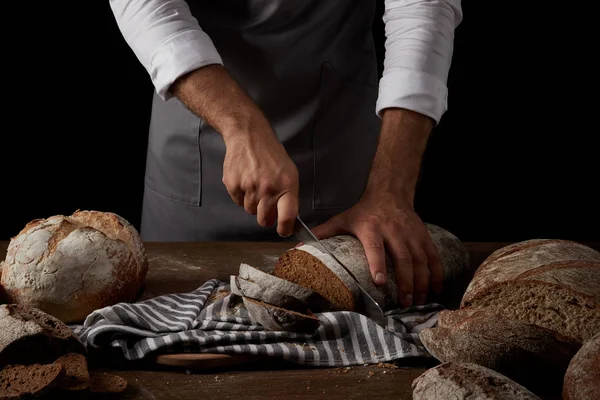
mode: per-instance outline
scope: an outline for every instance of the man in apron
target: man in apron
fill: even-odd
[[[270,240],[291,235],[297,213],[323,238],[347,232],[356,235],[363,243],[375,283],[385,284],[384,247],[394,260],[404,305],[423,304],[429,286],[439,292],[442,279],[440,261],[424,226],[412,207],[421,158],[430,132],[446,110],[446,84],[453,48],[454,29],[462,19],[460,0],[385,0],[386,55],[382,80],[378,81],[376,54],[371,29],[376,5],[374,0],[225,0],[213,1],[191,0],[111,0],[111,7],[124,38],[148,72],[155,87],[149,136],[141,229],[142,238],[147,241]]]

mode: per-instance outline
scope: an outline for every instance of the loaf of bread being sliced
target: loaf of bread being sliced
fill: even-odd
[[[474,363],[451,362],[441,364],[426,371],[412,382],[413,400],[447,400],[451,399],[464,400],[541,400],[539,397],[525,387],[505,376],[493,370]]]
[[[40,363],[44,364],[54,362],[58,357],[71,352],[83,354],[87,354],[83,345],[73,333],[71,329],[59,320],[37,309],[25,305],[7,304],[0,306],[0,367],[9,364],[31,364]]]
[[[279,307],[256,300],[244,297],[243,302],[249,314],[252,323],[262,325],[266,330],[273,331],[312,332],[319,326],[320,321],[316,316],[311,313],[305,314],[300,313]]]
[[[600,332],[600,252],[582,244],[565,240],[533,239],[507,246],[494,252],[479,266],[462,299],[461,308],[486,308],[506,317],[547,328],[582,343]]]
[[[331,303],[324,297],[308,287],[299,285],[292,282],[262,271],[247,264],[242,263],[239,268],[239,277],[247,281],[254,283],[264,290],[270,289],[273,293],[281,293],[297,299],[302,302],[307,304],[311,311],[316,312],[328,311],[331,307]],[[270,301],[264,300],[268,303]],[[301,312],[301,310],[295,310]]]
[[[49,393],[55,389],[66,371],[61,363],[52,363],[51,364],[11,365],[6,365],[0,372],[0,399],[23,399],[40,397]]]
[[[272,272],[275,276],[311,289],[329,300],[333,310],[362,311],[361,292],[351,275],[329,255],[310,245],[305,244],[287,251],[279,258]],[[387,283],[382,287],[375,286],[362,243],[356,237],[349,235],[339,235],[322,240],[323,244],[348,268],[373,299],[385,310],[400,307],[398,288],[394,266],[390,257],[386,252]],[[437,296],[436,301],[448,304],[458,304],[473,272],[468,251],[459,239],[448,231],[431,224],[425,225],[436,248],[442,264],[444,281],[447,295]]]
[[[460,310],[443,310],[438,315],[438,323],[436,327],[423,329],[419,335],[421,341],[430,354],[442,363],[451,362],[468,362],[478,364],[494,370],[537,392],[560,392],[562,379],[570,360],[580,347],[579,343],[548,329],[505,317],[484,309],[462,309]]]

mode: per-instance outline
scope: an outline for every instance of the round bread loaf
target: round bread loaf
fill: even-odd
[[[87,354],[84,346],[68,326],[56,318],[37,309],[25,305],[8,304],[0,306],[0,367],[10,364],[21,364],[48,363],[53,362],[62,355],[69,353]]]
[[[450,399],[457,400],[541,400],[539,397],[526,388],[507,377],[493,370],[474,363],[451,362],[441,364],[426,371],[412,382],[413,400],[446,400]]]
[[[563,400],[585,400],[600,399],[600,334],[598,334],[583,344],[581,348],[571,360],[564,377],[563,392]]]
[[[2,268],[1,282],[10,302],[30,305],[56,317],[66,323],[80,323],[94,310],[120,302],[129,302],[135,299],[144,281],[149,266],[143,245],[135,228],[124,219],[114,213],[91,211],[79,211],[70,216],[58,215],[30,222],[17,236],[11,239]]]
[[[311,289],[329,300],[332,310],[360,311],[361,304],[359,300],[361,296],[360,290],[352,278],[332,257],[313,246],[304,244],[287,251],[281,256],[274,267],[273,275]],[[323,244],[351,271],[366,290],[384,310],[400,307],[395,271],[390,257],[386,253],[387,281],[385,286],[379,288],[373,281],[362,243],[355,237],[350,235],[339,235],[322,240]],[[425,224],[438,251],[443,267],[444,283],[470,273],[470,262],[469,253],[459,239],[449,232],[435,225]],[[458,297],[462,296],[462,291]]]
[[[539,326],[507,318],[485,309],[462,309],[460,310],[443,310],[438,315],[438,323],[436,327],[423,329],[419,335],[421,341],[430,354],[442,363],[451,362],[470,362],[492,369],[527,387],[537,393],[560,393],[563,376],[571,359],[580,347],[579,343],[561,336],[555,332]]]
[[[461,308],[486,308],[509,318],[541,326],[554,331],[582,343],[600,332],[600,252],[582,244],[567,240],[533,239],[507,246],[494,252],[479,266],[466,290],[461,303]]]

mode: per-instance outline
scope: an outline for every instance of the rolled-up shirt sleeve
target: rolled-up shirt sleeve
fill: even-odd
[[[197,20],[192,14],[185,0],[110,0],[110,5],[120,31],[129,46],[149,74],[156,91],[163,100],[167,100],[173,96],[168,90],[176,79],[185,74],[201,67],[212,64],[223,64],[222,60],[210,37],[201,28]]]
[[[462,8],[460,0],[385,0],[384,21],[386,34],[384,68],[379,85],[379,94],[376,107],[377,114],[381,117],[383,110],[387,108],[405,108],[431,117],[437,125],[448,107],[447,100],[448,91],[447,82],[454,46],[454,31],[462,20]]]

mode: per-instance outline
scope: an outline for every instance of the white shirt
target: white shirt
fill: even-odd
[[[379,85],[379,93],[375,112],[380,116],[383,109],[393,107],[406,108],[431,117],[437,124],[447,109],[447,80],[453,52],[454,30],[462,20],[461,0],[385,0],[384,22],[386,34],[384,68]],[[111,7],[122,35],[148,73],[159,96],[165,100],[173,96],[168,89],[177,78],[197,68],[212,64],[224,64],[210,37],[204,32],[191,12],[185,0],[110,0]]]

